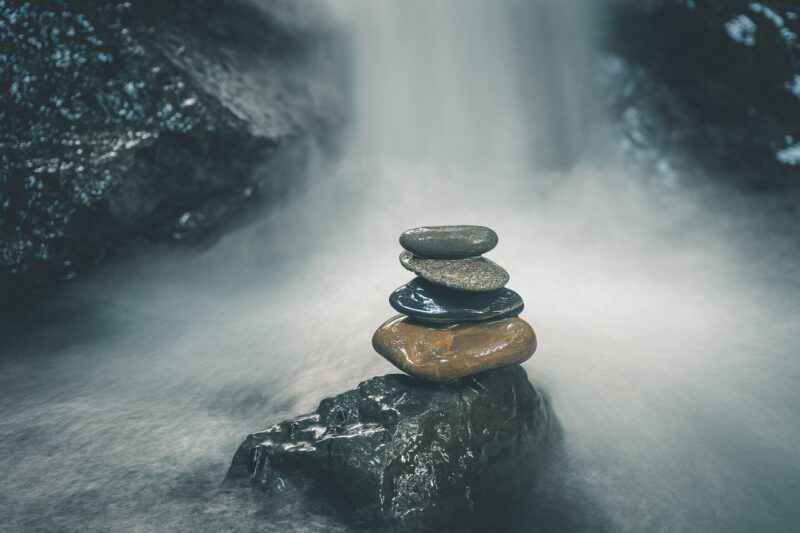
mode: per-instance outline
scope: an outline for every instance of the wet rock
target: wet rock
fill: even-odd
[[[612,114],[617,116],[617,127],[623,134],[623,146],[635,161],[672,180],[719,175],[745,189],[798,189],[800,168],[800,9],[796,2],[781,0],[706,0],[686,1],[664,0],[620,0],[609,4],[606,15],[609,31],[604,47],[611,55],[604,70],[610,88]]]
[[[431,283],[456,290],[480,292],[494,291],[502,288],[509,280],[509,275],[504,269],[495,263],[483,257],[476,257],[461,259],[430,259],[416,256],[407,251],[400,253],[400,261],[403,267],[423,278]]]
[[[98,2],[83,0],[47,0],[32,2],[0,2],[0,120],[0,295],[0,306],[10,303],[11,290],[24,297],[36,286],[72,278],[110,252],[128,254],[140,241],[192,241],[208,235],[244,210],[283,195],[301,175],[312,151],[329,139],[343,117],[336,60],[337,36],[328,28],[325,15],[310,4],[300,10],[285,2],[257,3],[243,0]]]
[[[535,333],[528,323],[518,317],[486,322],[450,324],[424,324],[416,322],[403,315],[399,315],[387,321],[375,332],[372,342],[374,349],[391,363],[410,375],[433,381],[446,381],[505,366],[523,362],[533,356],[537,343]]]
[[[358,388],[322,401],[315,413],[280,423],[264,431],[248,436],[236,453],[226,477],[226,486],[249,483],[264,491],[264,498],[280,506],[281,496],[311,486],[315,497],[335,502],[347,518],[375,519],[413,527],[425,524],[446,524],[452,528],[470,521],[488,502],[536,480],[542,459],[546,456],[551,438],[557,433],[557,423],[546,401],[531,385],[524,370],[518,365],[448,384],[430,384],[402,375],[387,375],[364,381]]]
[[[482,226],[460,225],[450,225],[446,226],[428,226],[411,229],[402,233],[399,240],[402,247],[416,255],[431,258],[461,258],[478,256],[493,249],[498,244],[498,236],[493,230]]]
[[[394,309],[417,320],[438,323],[448,323],[464,321],[481,321],[519,315],[524,307],[524,303],[519,294],[506,288],[495,291],[478,293],[452,290],[432,284],[421,278],[417,278],[393,292],[390,296],[390,303]]]

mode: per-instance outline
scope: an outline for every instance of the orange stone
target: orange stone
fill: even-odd
[[[426,324],[415,322],[404,315],[398,315],[385,322],[375,333],[372,340],[374,349],[387,360],[410,375],[434,381],[447,381],[508,365],[521,363],[532,357],[537,345],[535,333],[528,323],[517,317],[486,322],[449,324]]]

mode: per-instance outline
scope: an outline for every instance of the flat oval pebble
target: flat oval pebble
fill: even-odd
[[[426,226],[407,230],[400,237],[400,243],[403,248],[419,256],[430,258],[462,258],[478,256],[493,249],[498,244],[498,235],[488,227],[467,225],[450,225],[448,226]]]
[[[517,317],[485,322],[439,325],[417,323],[402,314],[385,322],[375,333],[372,340],[373,347],[382,356],[401,370],[415,377],[433,381],[448,381],[485,371],[523,362],[531,357],[535,351],[537,343],[534,331],[528,323]]]
[[[403,267],[434,284],[457,290],[481,292],[493,291],[503,288],[509,280],[509,275],[504,269],[495,263],[483,257],[476,257],[461,259],[432,259],[416,256],[407,251],[400,253],[400,261]]]
[[[390,297],[390,304],[396,310],[415,319],[427,322],[442,323],[489,320],[518,315],[523,310],[524,304],[519,294],[506,288],[488,292],[472,292],[458,291],[434,285],[421,278],[416,278],[393,292]]]

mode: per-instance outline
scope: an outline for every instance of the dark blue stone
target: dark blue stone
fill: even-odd
[[[493,291],[480,293],[454,290],[432,284],[420,278],[416,278],[393,292],[390,297],[390,305],[399,312],[421,321],[440,323],[489,320],[518,315],[523,309],[524,305],[521,297],[515,292],[506,288]]]

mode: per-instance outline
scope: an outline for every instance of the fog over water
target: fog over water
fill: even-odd
[[[668,188],[623,166],[592,89],[587,67],[593,63],[592,10],[578,2],[392,1],[331,2],[332,15],[346,30],[352,46],[354,116],[341,160],[319,159],[308,186],[253,222],[232,231],[204,250],[153,249],[132,260],[111,265],[0,327],[0,529],[207,530],[346,530],[345,526],[318,513],[318,502],[303,502],[265,520],[255,499],[216,492],[236,448],[246,434],[315,408],[320,398],[352,388],[366,378],[395,371],[369,345],[373,331],[394,313],[387,303],[391,291],[412,277],[399,265],[397,236],[406,228],[431,224],[482,224],[497,230],[501,243],[488,255],[511,273],[509,286],[525,298],[524,318],[536,329],[540,347],[525,367],[533,383],[548,394],[565,430],[565,461],[548,473],[546,488],[570,516],[548,530],[671,531],[792,531],[800,521],[800,407],[798,346],[800,290],[796,236],[764,203],[713,186]],[[536,518],[528,508],[513,508],[512,531],[536,530]]]

